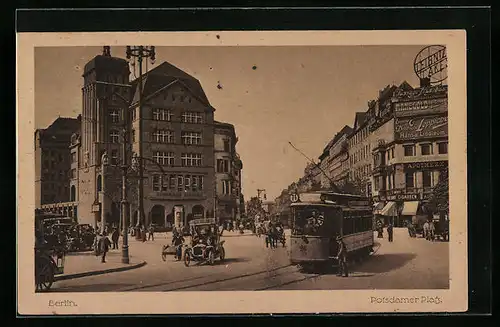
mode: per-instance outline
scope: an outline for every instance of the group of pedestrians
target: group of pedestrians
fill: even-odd
[[[389,223],[386,228],[388,236],[388,240],[389,242],[393,242],[393,239],[394,227],[392,223]],[[383,238],[384,228],[384,227],[381,221],[379,219],[377,222],[377,238]]]

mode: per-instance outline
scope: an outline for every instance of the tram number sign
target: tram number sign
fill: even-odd
[[[291,194],[290,196],[290,200],[293,204],[294,203],[299,201],[299,197],[298,194],[294,193],[295,194]]]

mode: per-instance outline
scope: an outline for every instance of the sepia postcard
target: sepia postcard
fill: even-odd
[[[411,31],[325,31],[93,33],[18,33],[17,38],[17,306],[20,315],[138,314],[235,314],[465,312],[468,304],[467,237],[466,96],[466,32],[461,30],[415,30]]]

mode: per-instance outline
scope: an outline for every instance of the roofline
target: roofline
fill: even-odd
[[[143,101],[147,100],[168,88],[172,86],[176,83],[180,83],[181,84],[190,91],[190,92],[196,99],[212,109],[214,111],[215,111],[215,107],[214,109],[209,102],[202,99],[195,94],[191,88],[184,83],[178,78],[176,77],[173,81],[162,87],[156,91],[141,100]],[[130,107],[134,107],[139,104],[137,103],[140,101],[134,101],[136,102],[131,102]],[[200,82],[200,87],[203,89]],[[135,96],[135,91],[134,94]]]

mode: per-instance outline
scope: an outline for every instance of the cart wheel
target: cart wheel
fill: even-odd
[[[220,254],[219,256],[221,261],[223,261],[225,258],[225,250],[222,246],[220,249]]]
[[[185,253],[184,258],[184,263],[187,268],[190,264],[190,255],[189,253]]]
[[[40,258],[36,265],[35,273],[36,277],[36,290],[41,292],[48,291],[51,287],[53,283],[54,279],[54,268],[51,261],[46,258]]]
[[[208,259],[208,263],[211,265],[213,265],[215,260],[214,253],[214,252],[212,249],[210,252],[209,250]]]

